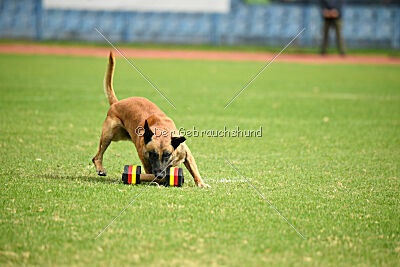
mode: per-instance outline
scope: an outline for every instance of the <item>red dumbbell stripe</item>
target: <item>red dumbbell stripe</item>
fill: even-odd
[[[131,184],[132,182],[132,167],[134,166],[130,165],[129,164],[128,171],[128,184]]]
[[[179,168],[176,167],[174,170],[174,186],[177,186],[178,184],[178,176]]]

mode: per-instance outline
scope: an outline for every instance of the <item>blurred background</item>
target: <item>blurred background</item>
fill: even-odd
[[[319,47],[322,39],[322,26],[323,22],[319,0],[189,0],[150,1],[140,0],[119,0],[115,1],[103,0],[96,1],[90,0],[0,0],[0,38],[5,39],[53,40],[99,42],[104,41],[93,28],[97,27],[114,42],[125,43],[151,43],[229,45],[280,46],[289,40],[305,26],[306,30],[294,45],[303,48]],[[344,0],[342,16],[342,34],[348,48],[373,48],[397,50],[400,46],[400,0]],[[334,45],[334,31],[331,30],[330,43]]]

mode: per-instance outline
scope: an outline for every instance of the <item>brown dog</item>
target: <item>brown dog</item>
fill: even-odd
[[[102,164],[103,155],[109,145],[113,141],[130,140],[135,144],[138,155],[142,163],[146,173],[152,173],[158,178],[164,178],[167,167],[174,167],[183,163],[192,175],[197,186],[202,187],[209,187],[201,178],[195,161],[187,145],[184,143],[185,137],[177,135],[178,132],[172,119],[168,117],[153,103],[147,99],[142,97],[132,97],[118,101],[114,93],[112,83],[115,66],[115,59],[111,51],[108,65],[104,81],[104,89],[110,105],[102,130],[100,141],[99,149],[96,155],[92,160],[96,168],[98,175],[105,176],[106,172]]]

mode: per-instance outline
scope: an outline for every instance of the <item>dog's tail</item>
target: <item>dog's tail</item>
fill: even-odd
[[[107,97],[110,105],[111,105],[117,102],[118,100],[115,95],[113,88],[113,75],[115,67],[115,58],[112,52],[110,50],[109,59],[109,60],[106,73],[104,79],[104,90]]]

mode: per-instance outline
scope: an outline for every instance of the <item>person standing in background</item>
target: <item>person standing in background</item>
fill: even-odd
[[[341,28],[342,24],[341,20],[342,6],[342,0],[320,0],[322,7],[322,14],[324,19],[323,34],[323,40],[321,50],[322,55],[326,54],[329,40],[328,41],[330,27],[333,26],[335,27],[336,35],[336,39],[338,50],[341,55],[345,55],[344,44],[342,39]]]

